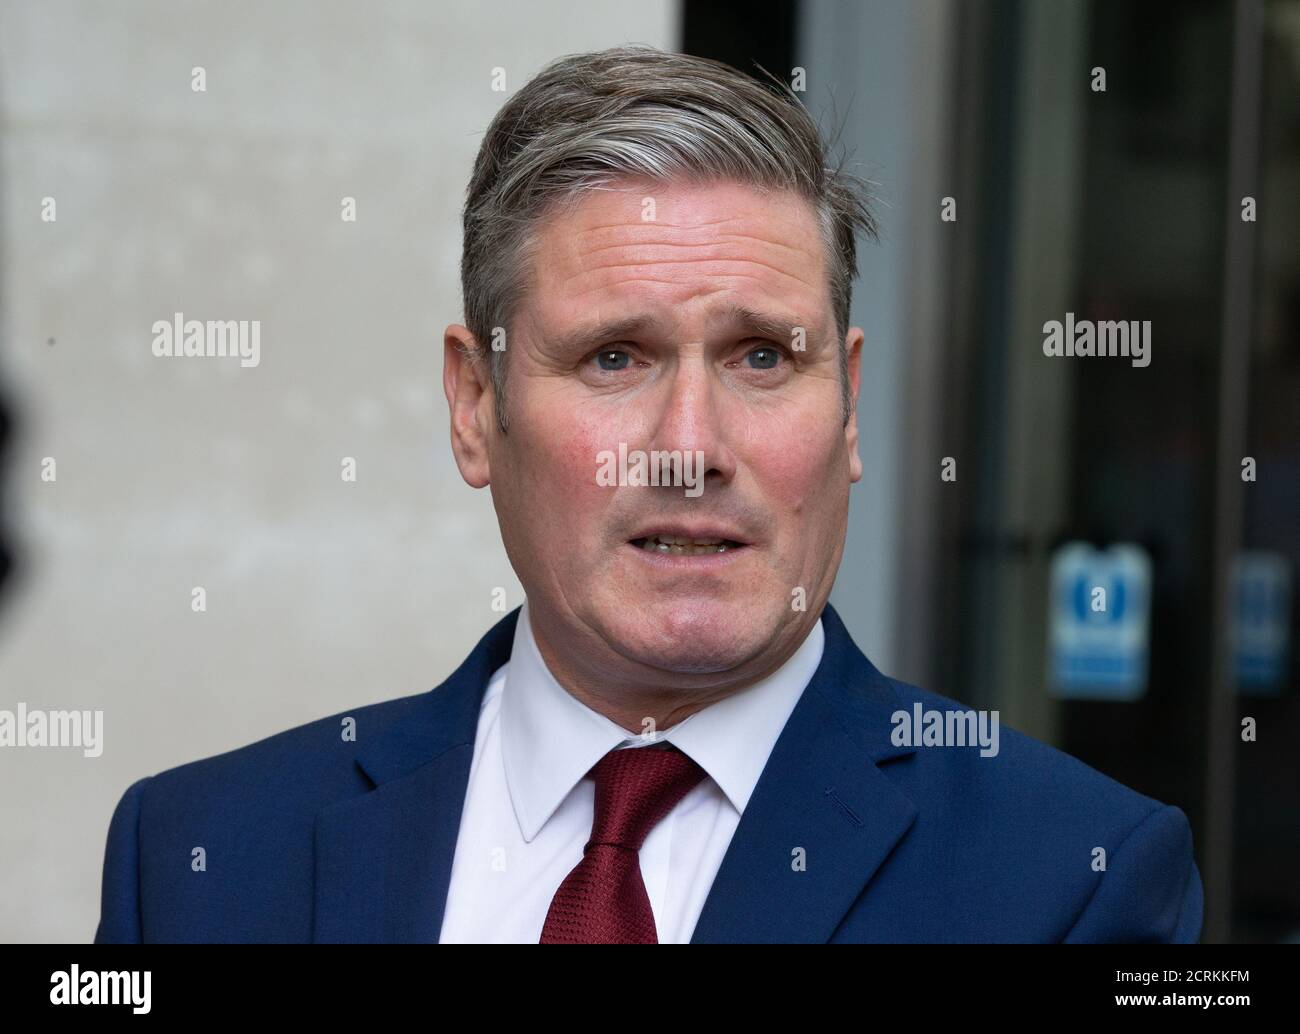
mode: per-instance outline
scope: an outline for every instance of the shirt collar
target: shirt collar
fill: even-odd
[[[531,841],[569,793],[597,761],[612,749],[668,741],[695,760],[716,783],[739,814],[744,810],[782,729],[821,661],[825,636],[820,619],[793,655],[779,669],[762,680],[695,713],[652,738],[632,733],[580,702],[559,684],[542,659],[532,631],[526,599],[517,621],[511,655],[504,674],[500,721],[506,781],[523,839]]]

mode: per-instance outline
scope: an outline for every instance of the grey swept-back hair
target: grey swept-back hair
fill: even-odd
[[[828,257],[829,285],[838,335],[843,420],[847,423],[852,405],[843,340],[848,328],[852,282],[857,274],[855,232],[879,240],[866,182],[827,164],[829,147],[792,89],[769,74],[775,89],[720,62],[636,45],[563,57],[551,63],[506,101],[489,126],[475,162],[463,212],[462,285],[466,325],[476,341],[475,362],[488,361],[500,431],[507,432],[506,357],[509,349],[492,349],[494,328],[502,328],[509,342],[513,318],[532,281],[532,260],[540,218],[555,204],[575,201],[585,192],[628,176],[655,180],[734,181],[763,188],[795,191],[815,207]]]

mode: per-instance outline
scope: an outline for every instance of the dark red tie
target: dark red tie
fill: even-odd
[[[651,830],[705,775],[704,769],[671,744],[666,750],[658,747],[631,747],[611,750],[587,773],[596,781],[592,831],[582,859],[562,882],[551,902],[539,943],[658,943],[657,930],[639,864],[639,850]]]

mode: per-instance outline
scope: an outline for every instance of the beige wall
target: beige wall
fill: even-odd
[[[17,510],[10,518],[23,568],[0,615],[0,708],[103,709],[105,749],[97,759],[74,749],[0,748],[0,941],[89,941],[95,928],[105,831],[114,803],[132,780],[354,706],[423,691],[443,679],[497,616],[489,608],[492,587],[505,586],[512,607],[520,591],[501,547],[489,496],[462,483],[451,459],[441,378],[441,329],[459,318],[459,209],[474,152],[504,94],[490,90],[490,69],[503,66],[511,92],[551,57],[626,42],[676,45],[675,2],[359,3],[4,2],[0,7],[0,102],[3,119],[0,244],[0,374],[19,408],[8,477]],[[232,359],[153,357],[151,324],[179,310],[189,319],[261,320],[261,365],[245,370]],[[357,482],[340,479],[341,457],[357,458]],[[357,198],[357,222],[340,220],[342,197]],[[191,91],[191,67],[205,67],[207,92]],[[192,587],[207,589],[207,613],[191,610]],[[57,222],[41,222],[41,198],[56,199]],[[40,480],[45,456],[57,460],[57,482]]]

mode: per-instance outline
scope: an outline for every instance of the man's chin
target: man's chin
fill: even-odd
[[[662,613],[653,608],[616,616],[606,623],[609,641],[621,654],[641,664],[667,672],[686,673],[707,673],[728,671],[748,662],[771,641],[770,631],[758,627],[753,606],[736,605],[731,607],[715,602],[695,606],[667,606]]]
[[[736,649],[736,643],[722,644],[714,649],[709,644],[677,644],[661,649],[645,649],[636,644],[621,651],[624,655],[650,668],[669,674],[700,674],[728,672],[737,668],[752,657],[752,651]]]

